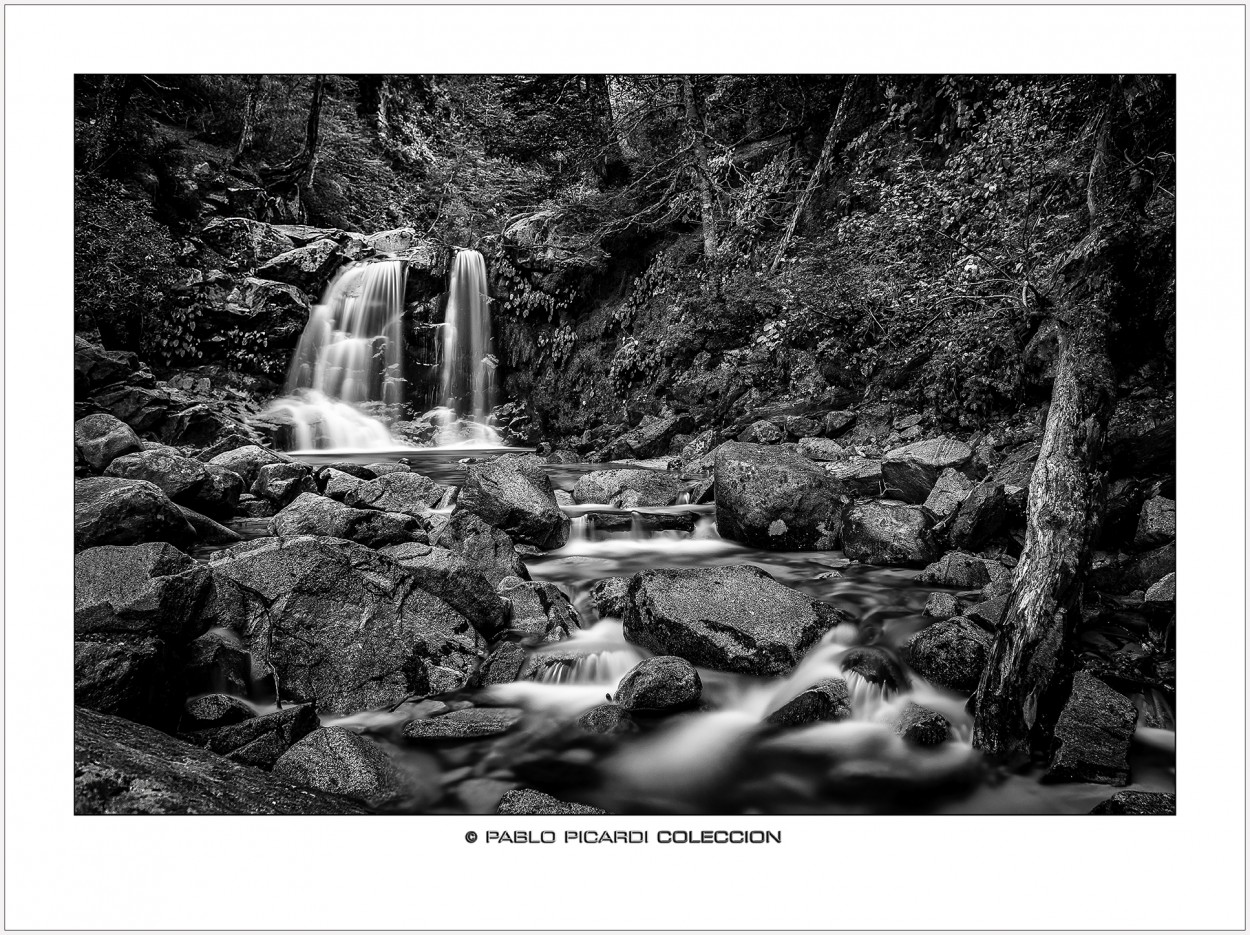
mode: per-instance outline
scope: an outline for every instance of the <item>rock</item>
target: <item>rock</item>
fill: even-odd
[[[915,579],[917,583],[973,590],[979,589],[1009,572],[999,564],[975,555],[957,551],[947,553],[939,560],[926,567]]]
[[[212,457],[208,463],[217,465],[231,471],[240,477],[245,485],[249,488],[256,482],[261,466],[286,462],[290,460],[258,445],[252,444],[226,451]]]
[[[408,697],[458,690],[466,685],[483,653],[485,645],[468,620],[443,601],[420,588],[416,576],[389,558],[346,540],[310,537],[256,539],[230,548],[211,563],[217,593],[216,602],[221,621],[240,634],[254,661],[254,672],[275,672],[282,699],[317,702],[318,710],[329,713],[346,713],[392,705]]]
[[[217,692],[246,697],[250,691],[251,658],[235,635],[223,629],[214,629],[197,637],[189,643],[185,674],[188,691],[194,694]]]
[[[905,705],[893,723],[894,731],[909,743],[919,746],[935,746],[944,743],[949,738],[950,725],[946,718],[936,712],[909,701]]]
[[[524,710],[517,708],[492,708],[476,707],[457,710],[435,717],[409,721],[403,728],[403,734],[406,738],[416,740],[456,740],[495,736],[508,732],[519,723],[524,714]]]
[[[802,456],[814,461],[825,462],[844,460],[848,457],[846,450],[830,439],[819,437],[802,437],[798,444],[798,453]]]
[[[177,658],[163,640],[137,637],[120,641],[76,640],[74,644],[74,700],[76,705],[171,731],[177,723],[183,692],[178,676]]]
[[[691,428],[691,419],[684,414],[656,420],[639,426],[605,446],[600,455],[605,460],[617,460],[623,458],[648,458],[666,454],[675,436]]]
[[[891,692],[901,691],[907,688],[910,682],[904,670],[888,651],[878,646],[857,646],[847,651],[838,662],[843,673],[852,673]]]
[[[652,534],[663,531],[675,531],[689,534],[694,532],[697,516],[693,513],[648,513],[644,512],[616,513],[591,512],[584,514],[588,531],[593,530],[595,534],[604,533],[628,533],[632,535],[639,533]]]
[[[464,807],[466,813],[473,814],[494,815],[503,794],[517,788],[517,783],[503,780],[481,777],[468,779],[458,784],[456,788],[456,796]]]
[[[504,455],[488,462],[471,465],[459,496],[454,513],[468,512],[476,514],[489,524],[503,530],[517,541],[534,545],[543,549],[555,549],[564,545],[568,537],[569,520],[556,503],[552,486],[541,459],[535,456]]]
[[[1050,781],[1095,782],[1116,785],[1127,784],[1129,776],[1127,754],[1136,726],[1137,712],[1132,702],[1086,671],[1078,671],[1073,679],[1072,691],[1055,725],[1054,733],[1057,746],[1046,779]]]
[[[687,465],[707,455],[717,446],[717,432],[713,429],[707,429],[696,436],[682,448],[680,456],[683,463]]]
[[[592,585],[589,592],[589,599],[592,607],[601,618],[605,617],[624,618],[628,597],[629,578],[616,576],[599,580]]]
[[[379,254],[395,254],[410,250],[417,243],[416,232],[409,226],[367,235],[365,239],[366,246]]]
[[[231,502],[236,503],[241,489],[241,481],[233,473],[215,465],[211,467],[196,459],[183,456],[171,448],[152,448],[117,457],[105,471],[106,476],[148,481],[156,485],[174,502],[198,511],[203,510],[228,517],[232,512]]]
[[[113,416],[106,413],[96,413],[77,420],[74,425],[74,439],[76,448],[86,462],[96,471],[103,471],[117,457],[140,449],[140,439],[130,427]]]
[[[794,415],[783,416],[783,424],[787,435],[796,440],[818,436],[823,430],[823,425],[821,421],[804,416]]]
[[[843,484],[850,493],[868,496],[875,496],[880,494],[883,485],[882,462],[878,460],[860,457],[852,457],[844,461],[823,463],[824,470],[837,481]]]
[[[974,487],[975,483],[962,472],[953,468],[947,468],[939,476],[935,485],[924,502],[924,506],[938,518],[943,519],[956,512],[970,490]]]
[[[132,546],[104,546],[89,548],[78,553],[74,560],[74,630],[76,639],[109,640],[156,637],[181,647],[205,629],[198,621],[208,596],[210,575],[204,567],[165,542],[151,542]]]
[[[949,620],[933,624],[918,633],[904,644],[903,650],[907,663],[923,677],[934,684],[963,693],[970,693],[976,689],[989,653],[991,638],[984,630],[965,617],[957,617]]]
[[[955,548],[973,551],[983,548],[1006,525],[1010,512],[1007,495],[1002,484],[986,481],[974,487],[962,501],[948,530],[949,541]]]
[[[764,445],[774,445],[784,440],[786,434],[770,421],[761,420],[753,423],[741,432],[736,439],[740,442]]]
[[[360,806],[345,799],[298,787],[248,767],[242,766],[154,729],[76,707],[74,729],[74,811],[76,815],[195,814],[267,815],[272,814],[363,814]]]
[[[380,548],[381,553],[397,562],[413,575],[422,589],[441,599],[472,623],[475,629],[485,637],[491,638],[504,628],[510,610],[509,603],[497,593],[480,569],[459,554],[444,548],[413,542]]]
[[[136,433],[155,435],[169,417],[174,405],[169,393],[163,390],[134,386],[123,386],[94,397],[93,402],[101,409],[129,425]]]
[[[218,455],[241,448],[256,444],[256,440],[236,431],[229,433],[198,452],[196,456],[198,461],[209,462]]]
[[[717,530],[723,537],[736,539],[749,545],[779,550],[832,549],[836,547],[842,524],[843,510],[848,497],[846,488],[815,463],[793,452],[756,445],[728,443],[717,449],[715,468]]]
[[[102,545],[127,545],[142,542],[163,541],[178,545],[193,542],[195,533],[174,504],[159,487],[147,481],[102,476],[75,480],[74,527],[75,551]]]
[[[930,594],[923,611],[926,616],[941,620],[960,615],[963,609],[963,602],[951,594],[944,592],[935,592]]]
[[[457,552],[481,571],[494,588],[505,578],[514,576],[528,581],[529,574],[517,551],[512,538],[506,533],[490,525],[476,514],[461,512],[436,525],[432,525],[428,534],[430,544]]]
[[[1176,505],[1174,500],[1158,496],[1145,501],[1142,507],[1133,544],[1138,549],[1151,549],[1173,541],[1176,537]]]
[[[274,256],[255,269],[258,278],[290,284],[312,294],[319,294],[325,287],[332,275],[347,259],[335,241],[324,239],[305,246],[292,249]]]
[[[991,599],[977,603],[967,608],[965,613],[968,618],[988,629],[997,630],[1001,625],[1010,603],[1010,594],[1008,593]]]
[[[426,538],[425,530],[417,518],[407,514],[382,512],[375,510],[356,509],[314,493],[301,493],[294,501],[276,514],[270,524],[271,535],[284,537],[303,536],[321,536],[349,540],[373,548],[380,548],[401,543],[416,542]]]
[[[126,380],[139,369],[137,355],[123,351],[109,351],[88,342],[76,336],[74,347],[74,390],[76,399],[84,399],[106,386]]]
[[[1012,449],[994,471],[993,480],[997,483],[1001,483],[1007,488],[1014,487],[1026,490],[1030,487],[1033,472],[1040,454],[1040,444],[1036,442],[1028,442]]]
[[[680,476],[664,472],[645,470],[611,470],[590,472],[579,477],[572,494],[576,503],[606,504],[618,508],[665,506],[675,503],[679,495],[688,485]]]
[[[1143,483],[1133,478],[1123,478],[1108,485],[1106,500],[1099,536],[1096,542],[1097,547],[1115,549],[1133,544],[1146,493]]]
[[[210,445],[223,436],[233,434],[240,428],[239,424],[225,415],[203,404],[196,404],[173,412],[161,423],[159,436],[164,443],[175,446],[198,448]]]
[[[375,462],[362,466],[368,471],[373,474],[375,478],[394,473],[405,473],[413,471],[408,465],[395,462]]]
[[[581,627],[579,615],[565,594],[555,584],[506,579],[499,584],[499,593],[511,605],[507,625],[509,631],[538,642],[554,642],[565,639]]]
[[[888,452],[882,462],[882,471],[887,493],[910,503],[923,504],[928,497],[942,471],[948,468],[963,469],[971,463],[972,449],[962,442],[943,436],[939,438],[916,442]]]
[[[825,434],[830,437],[836,437],[850,427],[856,419],[856,413],[848,410],[838,410],[827,413],[823,420],[823,429]]]
[[[797,727],[824,721],[838,721],[848,719],[852,713],[848,686],[844,679],[837,678],[824,679],[805,689],[768,715],[764,720],[769,725],[779,727]]]
[[[932,533],[933,517],[923,507],[890,500],[860,501],[849,506],[843,514],[842,545],[846,556],[854,561],[883,565],[923,566],[932,561],[939,551]]]
[[[636,733],[639,729],[627,710],[619,704],[607,703],[595,706],[581,715],[576,723],[584,731],[594,734],[613,734]]]
[[[654,569],[636,573],[630,581],[624,631],[626,640],[658,654],[677,655],[698,666],[756,675],[778,675],[790,671],[819,637],[837,622],[837,612],[776,581],[753,565],[735,565],[681,569]]]
[[[622,676],[615,693],[615,702],[629,712],[670,712],[694,707],[698,703],[702,690],[702,682],[695,668],[684,659],[674,656],[655,656],[641,661]]]
[[[1095,815],[1174,815],[1176,811],[1176,794],[1126,790],[1117,793],[1093,808],[1088,814]]]
[[[1135,590],[1145,590],[1176,569],[1176,546],[1173,542],[1153,550],[1129,557],[1124,557],[1101,566],[1096,566],[1091,570],[1090,583],[1098,590],[1105,593],[1129,593]]]
[[[1152,585],[1145,592],[1144,599],[1147,604],[1164,605],[1169,609],[1174,608],[1176,596],[1176,572],[1171,572]]]
[[[421,517],[427,516],[441,501],[446,494],[448,488],[419,473],[409,471],[388,473],[347,492],[343,499],[349,506],[409,514]]]
[[[520,643],[503,641],[495,645],[483,663],[479,675],[480,683],[484,686],[508,683],[517,681],[528,657],[528,651]]]
[[[213,218],[199,234],[202,240],[229,261],[236,268],[249,268],[292,249],[294,242],[272,226],[258,221],[240,217]]]
[[[331,727],[315,730],[291,746],[273,765],[273,774],[295,784],[352,798],[371,805],[383,805],[399,797],[404,787],[403,774],[379,745],[345,728]]]
[[[556,816],[603,815],[608,813],[600,809],[580,804],[564,802],[544,793],[531,789],[519,789],[504,793],[495,814],[504,815]]]
[[[255,716],[255,710],[243,700],[223,693],[213,693],[188,699],[184,705],[182,721],[180,727],[184,731],[203,730],[226,726],[239,723]]]
[[[184,738],[198,746],[203,746],[237,763],[271,771],[279,759],[292,745],[319,728],[320,724],[313,704],[286,707],[272,713],[247,719],[236,724],[196,732]]]
[[[234,515],[239,517],[255,519],[272,517],[275,513],[273,506],[268,501],[246,494],[242,494]]]
[[[194,510],[178,504],[177,508],[179,512],[192,528],[197,542],[213,545],[224,545],[239,541],[243,538],[231,529]]]
[[[316,476],[322,495],[343,502],[348,496],[363,489],[368,485],[368,481],[339,470],[332,468],[323,468]]]
[[[304,464],[279,462],[260,466],[250,489],[251,495],[267,499],[277,510],[281,510],[303,493],[317,494],[317,488],[309,468]]]
[[[206,478],[205,484],[196,492],[196,507],[207,515],[219,520],[228,520],[235,515],[244,489],[242,479],[235,473],[216,464],[205,464]]]

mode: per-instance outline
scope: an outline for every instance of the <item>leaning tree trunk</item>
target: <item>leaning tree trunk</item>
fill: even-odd
[[[1140,229],[1140,216],[1132,187],[1132,170],[1125,160],[1124,115],[1118,90],[1103,112],[1087,184],[1091,230],[1061,266],[1051,302],[1061,341],[1043,442],[1030,485],[1026,539],[1016,571],[1008,609],[995,639],[977,692],[973,744],[1000,761],[1016,764],[1045,749],[1044,732],[1057,700],[1050,692],[1062,686],[1083,583],[1103,508],[1104,486],[1100,465],[1114,390],[1114,375],[1107,351],[1110,324],[1125,301]]]
[[[302,193],[311,187],[315,170],[319,137],[320,116],[324,97],[325,75],[316,75],[304,142],[299,152],[287,162],[261,171],[261,176],[267,187],[276,192],[290,196],[294,200],[296,220],[301,220],[304,212]]]
[[[785,232],[768,271],[773,272],[781,262],[799,224],[813,196],[823,182],[824,178],[832,164],[834,151],[843,131],[849,110],[849,102],[856,88],[857,76],[851,76],[844,88],[835,115],[826,135],[818,161],[791,215]]]
[[[683,80],[683,95],[688,129],[690,133],[693,158],[693,173],[697,177],[701,204],[701,218],[703,233],[705,257],[715,257],[717,246],[717,234],[714,207],[705,142],[705,131],[696,106],[693,86],[689,75],[684,75]]]

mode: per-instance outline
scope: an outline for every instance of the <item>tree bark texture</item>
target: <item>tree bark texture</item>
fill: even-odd
[[[689,75],[685,75],[682,80],[683,94],[688,129],[690,133],[693,159],[693,174],[697,177],[701,206],[701,219],[703,234],[705,256],[710,258],[715,256],[717,247],[717,235],[714,202],[709,173],[704,127],[696,105],[694,88]]]

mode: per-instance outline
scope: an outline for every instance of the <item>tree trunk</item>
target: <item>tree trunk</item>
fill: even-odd
[[[252,147],[261,87],[262,76],[255,75],[249,77],[243,115],[243,123],[239,139],[234,154],[235,163]]]
[[[280,165],[261,170],[261,177],[267,188],[280,195],[284,195],[290,198],[289,210],[282,212],[291,214],[293,220],[304,220],[303,193],[311,186],[314,176],[319,138],[320,115],[324,96],[325,75],[316,75],[304,142],[300,151],[293,157]]]
[[[81,154],[81,167],[87,171],[99,172],[113,156],[119,133],[127,112],[132,95],[137,85],[137,75],[107,75],[102,78],[97,90],[94,109],[94,120],[79,146]]]
[[[834,151],[843,131],[850,108],[848,104],[856,89],[857,76],[851,76],[843,90],[835,115],[826,135],[820,155],[811,176],[794,209],[770,267],[770,272],[774,272],[783,258],[797,228],[814,194],[820,187],[832,163]]]
[[[977,693],[973,744],[994,758],[1014,764],[1046,751],[1048,730],[1066,677],[1081,592],[1103,508],[1104,480],[1100,467],[1115,383],[1107,348],[1110,325],[1122,307],[1131,278],[1141,218],[1126,154],[1128,143],[1122,93],[1117,88],[1102,114],[1088,181],[1090,232],[1060,267],[1052,301],[1061,343],[1044,437],[1029,491],[1027,534],[1007,612],[994,641]]]
[[[717,232],[705,141],[705,130],[696,106],[694,89],[689,75],[684,75],[682,79],[687,126],[690,134],[693,159],[693,174],[697,177],[700,196],[705,257],[715,257],[717,246]]]

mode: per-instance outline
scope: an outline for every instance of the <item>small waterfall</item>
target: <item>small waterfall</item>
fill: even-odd
[[[495,372],[497,361],[492,351],[490,304],[485,261],[481,253],[473,250],[461,250],[454,259],[450,275],[441,344],[441,381],[442,427],[439,444],[452,444],[468,442],[499,444],[499,436],[488,424],[495,400]]]
[[[400,405],[404,395],[401,327],[407,268],[403,260],[348,266],[328,285],[321,303],[315,306],[298,344],[288,372],[284,398],[276,401],[269,411],[287,416],[291,420],[297,449],[384,449],[396,445],[384,423],[360,410],[360,404]]]

